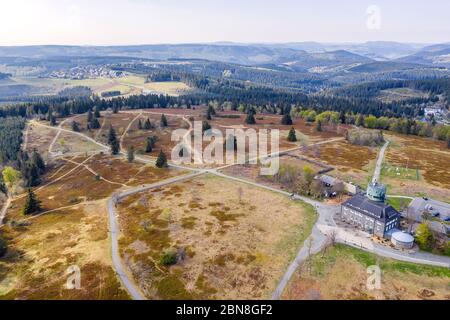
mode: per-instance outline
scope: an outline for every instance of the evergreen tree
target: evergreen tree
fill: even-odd
[[[210,105],[209,104],[206,115],[207,120],[212,120],[212,116],[215,116],[216,114],[216,112],[214,108]]]
[[[80,128],[78,123],[75,121],[73,121],[72,124],[72,130],[75,132],[80,132]]]
[[[346,122],[346,116],[344,111],[340,111],[339,118],[339,120],[341,124],[345,124]]]
[[[130,146],[127,151],[127,159],[129,163],[132,163],[133,162],[135,158],[134,154],[135,150],[134,152],[134,146]]]
[[[50,116],[50,124],[51,126],[55,126],[56,124],[56,118],[52,113]]]
[[[7,252],[8,249],[7,242],[0,234],[0,258],[4,256]]]
[[[289,113],[287,113],[283,115],[281,122],[282,125],[292,125],[293,123],[292,119]]]
[[[89,128],[92,129],[99,129],[101,127],[100,123],[97,118],[94,117],[90,123]]]
[[[41,209],[41,201],[37,199],[36,195],[34,193],[31,189],[28,189],[28,192],[24,207],[23,207],[22,211],[24,215],[31,215],[36,213],[40,211]]]
[[[318,132],[322,132],[322,121],[320,120],[319,119],[316,123],[316,131]]]
[[[87,122],[88,124],[92,122],[93,118],[93,114],[91,110],[89,110],[87,114]]]
[[[41,182],[39,172],[39,170],[36,165],[31,162],[27,163],[27,164],[22,171],[22,175],[24,180],[24,186],[28,188],[38,186]]]
[[[100,110],[98,106],[95,106],[94,109],[94,116],[95,118],[99,118],[101,117]]]
[[[156,167],[161,168],[166,168],[168,166],[167,162],[167,158],[163,151],[161,150],[158,156],[156,163]]]
[[[253,111],[249,111],[247,114],[245,121],[246,124],[251,124],[249,125],[256,124],[256,119],[255,121],[254,113]]]
[[[31,155],[31,163],[37,167],[39,171],[39,174],[43,174],[45,171],[46,170],[46,166],[44,161],[42,157],[38,152],[36,149],[34,149]]]
[[[287,140],[291,142],[295,142],[297,141],[296,132],[294,128],[292,127],[289,132]]]
[[[357,117],[355,124],[355,125],[359,127],[364,125],[364,121],[365,119],[363,115],[361,114],[360,113]]]
[[[1,174],[0,176],[0,192],[4,194],[6,197],[8,194],[8,190],[6,185],[3,180],[3,176]]]
[[[151,153],[153,150],[153,146],[152,139],[148,138],[147,138],[146,142],[146,146],[145,151],[147,153]]]
[[[206,121],[203,121],[202,124],[202,132],[204,132],[211,129],[211,125]]]
[[[109,130],[108,137],[108,144],[110,145],[111,149],[111,153],[112,155],[116,155],[119,154],[120,150],[120,145],[115,132],[114,128],[111,125]]]
[[[114,114],[117,114],[119,111],[119,106],[118,105],[114,105],[112,109]]]
[[[160,122],[161,123],[161,127],[167,127],[168,125],[167,119],[165,115],[163,114],[162,114]]]
[[[140,118],[138,121],[138,130],[142,130],[142,122]]]
[[[144,129],[146,130],[150,130],[152,127],[152,125],[149,118],[147,118],[144,124]]]
[[[215,116],[216,115],[216,111],[215,111],[214,107],[213,107],[210,105],[209,104],[207,112],[209,112],[211,116]]]

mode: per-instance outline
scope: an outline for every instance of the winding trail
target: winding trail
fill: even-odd
[[[97,141],[90,137],[79,132],[75,132],[70,130],[65,129],[61,127],[52,127],[52,126],[40,123],[34,120],[29,121],[33,124],[44,127],[49,128],[54,130],[58,130],[58,133],[53,140],[49,147],[49,154],[53,156],[56,154],[50,150],[54,149],[53,148],[53,147],[56,142],[57,138],[61,132],[64,132],[76,135],[81,137],[95,144],[103,149],[102,152],[109,150],[109,146],[103,144]],[[73,118],[71,118],[64,120],[67,121]]]

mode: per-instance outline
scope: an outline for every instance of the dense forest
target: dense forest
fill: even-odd
[[[353,97],[365,99],[376,97],[382,90],[398,88],[407,88],[414,89],[429,93],[431,100],[437,100],[436,96],[441,94],[445,97],[447,101],[450,101],[450,78],[442,78],[444,79],[422,80],[394,81],[382,81],[369,83],[365,83],[360,85],[337,89],[333,91],[334,94],[345,97]]]
[[[20,149],[22,142],[22,133],[25,126],[25,119],[20,117],[11,117],[6,119],[2,119],[0,122],[0,164],[13,160],[17,160],[17,155]]]

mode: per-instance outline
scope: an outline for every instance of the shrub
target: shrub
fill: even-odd
[[[177,263],[177,250],[173,248],[168,248],[170,249],[166,249],[161,257],[160,262],[163,265],[168,266],[173,265]]]

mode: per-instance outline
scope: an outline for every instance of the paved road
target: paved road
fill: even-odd
[[[377,161],[373,177],[372,182],[379,182],[380,180],[381,171],[384,158],[386,150],[390,142],[391,141],[386,141],[386,142],[380,150]]]
[[[203,171],[194,173],[165,180],[157,183],[145,185],[125,191],[121,193],[113,195],[108,201],[108,210],[109,226],[111,237],[112,260],[114,268],[122,283],[133,299],[138,300],[142,300],[146,299],[145,297],[131,278],[126,272],[120,256],[118,239],[120,235],[120,230],[117,217],[118,215],[115,209],[117,202],[121,199],[136,193],[160,187],[177,182],[190,179],[204,173]]]
[[[327,236],[322,233],[319,228],[320,225],[335,226],[333,219],[333,214],[339,210],[339,206],[330,206],[303,196],[297,195],[292,196],[292,194],[288,192],[275,188],[251,181],[226,175],[215,170],[207,170],[207,172],[228,179],[251,185],[291,197],[296,200],[300,200],[313,206],[317,211],[319,215],[317,221],[313,227],[311,235],[306,239],[293,262],[289,266],[287,270],[281,279],[277,287],[272,295],[272,300],[279,300],[285,288],[292,276],[298,268],[308,257],[309,253],[314,254],[320,252],[327,243],[328,239]]]

